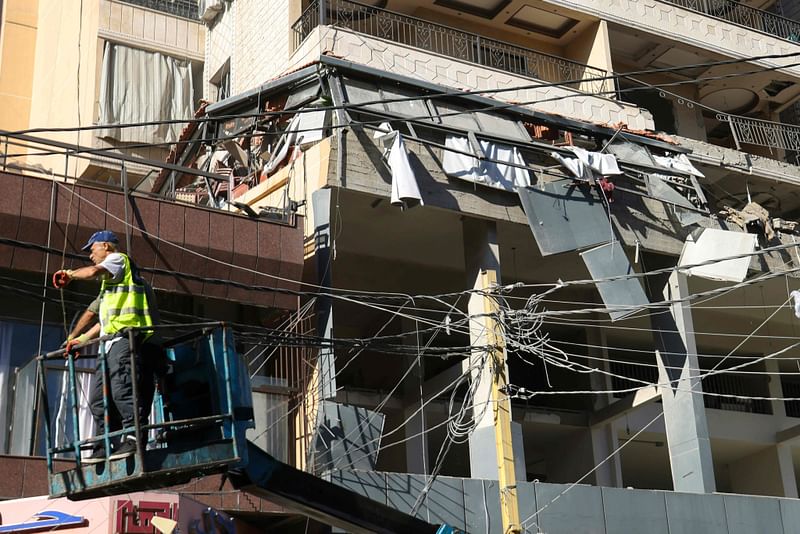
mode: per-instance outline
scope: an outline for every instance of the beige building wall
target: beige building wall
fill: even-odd
[[[39,0],[35,15],[38,31],[30,48],[32,52],[29,119],[23,127],[64,127],[89,126],[97,122],[100,73],[104,43],[108,40],[129,46],[162,53],[189,60],[202,61],[206,30],[197,22],[111,0],[88,1],[74,0]],[[98,146],[98,140],[92,130],[81,132],[55,132],[38,134],[49,139],[90,147]],[[63,155],[30,157],[27,163],[40,165],[58,174],[64,172],[65,164]],[[68,170],[71,176],[81,176],[87,167],[87,161],[74,159]],[[16,4],[26,0],[15,0]]]
[[[301,14],[301,0],[295,0],[243,0],[238,0],[229,4],[224,11],[209,27],[206,40],[206,65],[204,77],[206,98],[214,99],[217,91],[210,82],[230,57],[231,91],[233,95],[252,89],[284,72],[289,62],[292,43],[292,25]]]
[[[2,4],[2,26],[0,26],[0,129],[15,130],[27,128],[30,114],[33,71],[37,32],[38,0],[6,0]]]

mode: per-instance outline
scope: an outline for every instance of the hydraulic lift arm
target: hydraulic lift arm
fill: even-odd
[[[236,488],[256,496],[262,497],[330,525],[338,527],[352,533],[383,533],[448,534],[453,532],[451,527],[444,525],[440,527],[433,525],[378,502],[294,468],[277,460],[248,441],[248,465],[242,469],[229,472],[230,481]]]

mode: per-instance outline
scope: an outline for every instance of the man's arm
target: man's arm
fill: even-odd
[[[91,265],[72,270],[66,271],[69,276],[70,280],[92,280],[109,274],[109,271],[100,265]]]
[[[99,295],[88,307],[79,318],[75,326],[69,334],[67,338],[68,341],[75,338],[83,332],[96,321],[98,320],[100,301]]]

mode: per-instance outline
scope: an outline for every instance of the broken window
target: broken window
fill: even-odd
[[[106,41],[103,55],[100,88],[100,123],[109,126],[100,130],[97,136],[127,143],[151,143],[176,142],[184,125],[180,123],[165,123],[129,128],[115,128],[114,124],[167,121],[188,118],[193,115],[194,95],[192,65],[190,61],[174,58],[160,53],[141,50]]]
[[[431,120],[431,114],[428,103],[425,99],[413,99],[420,94],[416,92],[408,91],[396,86],[378,86],[372,83],[345,77],[344,82],[348,102],[379,113],[422,120]],[[397,99],[409,99],[399,101]]]

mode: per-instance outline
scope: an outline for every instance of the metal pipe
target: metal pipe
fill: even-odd
[[[99,353],[101,369],[102,383],[103,410],[104,428],[103,441],[106,454],[105,460],[108,464],[111,451],[111,443],[109,435],[110,422],[109,407],[109,394],[110,390],[109,383],[109,375],[107,365],[107,356],[105,348],[105,343],[101,343]]]
[[[121,178],[123,187],[124,203],[124,219],[126,243],[126,252],[131,255],[131,238],[130,231],[129,208],[128,206],[130,193],[128,185],[127,171],[124,161],[121,166]]]
[[[44,364],[42,360],[37,360],[37,373],[39,376],[39,387],[40,395],[39,400],[42,413],[43,411],[45,422],[44,426],[45,436],[45,441],[46,461],[48,473],[53,473],[53,457],[50,446],[51,442],[50,426],[52,421],[49,406],[49,402],[46,390],[46,377],[44,368]],[[33,432],[35,433],[35,428]]]
[[[75,460],[79,470],[81,466],[80,436],[79,417],[79,405],[77,389],[77,378],[75,375],[74,356],[69,352],[67,359],[68,367],[68,377],[67,375],[70,399],[72,403],[72,415],[74,432],[72,445],[75,455]]]
[[[134,411],[133,415],[134,419],[134,426],[137,464],[142,471],[144,467],[142,454],[144,437],[141,433],[139,413],[139,394],[138,396],[139,385],[137,364],[136,343],[134,328],[127,331],[129,344],[131,367],[130,371],[131,375]]]

